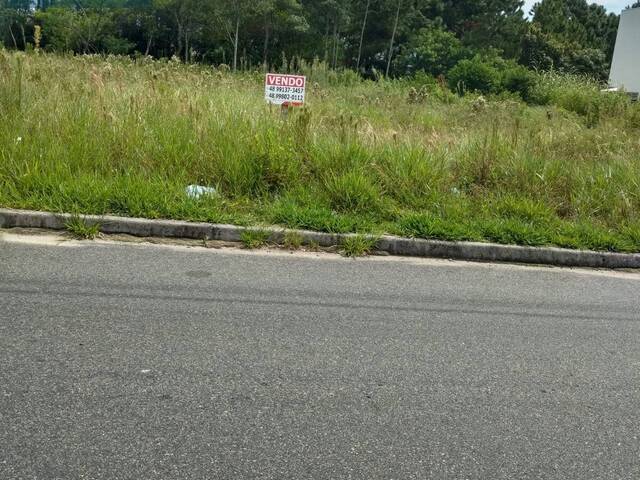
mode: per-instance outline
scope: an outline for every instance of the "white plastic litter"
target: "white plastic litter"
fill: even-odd
[[[217,192],[215,188],[198,185],[189,185],[186,189],[186,193],[188,197],[197,199],[204,196],[208,196],[215,195]]]

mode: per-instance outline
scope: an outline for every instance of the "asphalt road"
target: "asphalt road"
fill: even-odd
[[[366,260],[115,244],[45,245],[0,241],[0,479],[489,479],[639,479],[640,470],[640,276],[622,274],[431,261]]]

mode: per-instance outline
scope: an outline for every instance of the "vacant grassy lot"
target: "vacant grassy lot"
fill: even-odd
[[[363,82],[350,73],[336,74],[320,68],[305,67],[311,80],[307,108],[291,112],[286,118],[263,102],[263,77],[259,73],[234,75],[207,67],[111,58],[12,54],[0,50],[0,206],[85,213],[197,220],[251,225],[272,224],[334,232],[367,232],[455,240],[473,240],[619,251],[640,251],[640,108],[620,96],[603,96],[594,85],[568,77],[544,76],[533,95],[541,106],[529,106],[514,98],[461,98],[427,80]],[[191,200],[184,191],[190,183],[217,187],[218,195]]]

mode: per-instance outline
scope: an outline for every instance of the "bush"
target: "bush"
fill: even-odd
[[[430,91],[436,90],[439,86],[438,80],[433,76],[429,74],[422,70],[415,73],[412,77],[406,77],[399,81],[403,81],[407,84],[417,89],[422,89]]]
[[[460,94],[471,92],[486,94],[502,94],[508,92],[518,94],[524,101],[529,101],[537,82],[537,74],[523,66],[509,60],[504,60],[495,52],[490,52],[487,56],[476,55],[473,59],[460,61],[449,73],[449,85]]]
[[[496,67],[489,62],[477,55],[472,59],[466,59],[461,61],[449,71],[449,82],[451,89],[461,94],[469,92],[476,92],[486,94],[499,92],[501,85],[501,74]]]
[[[514,64],[512,66],[503,72],[501,85],[503,89],[510,92],[519,94],[523,100],[529,102],[531,98],[532,92],[536,85],[538,80],[536,74],[525,67]]]

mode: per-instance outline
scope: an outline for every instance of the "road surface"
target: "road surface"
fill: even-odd
[[[640,479],[640,276],[631,274],[380,258],[353,261],[336,257],[109,243],[74,243],[26,242],[7,235],[0,243],[0,479],[14,479],[526,479]]]

